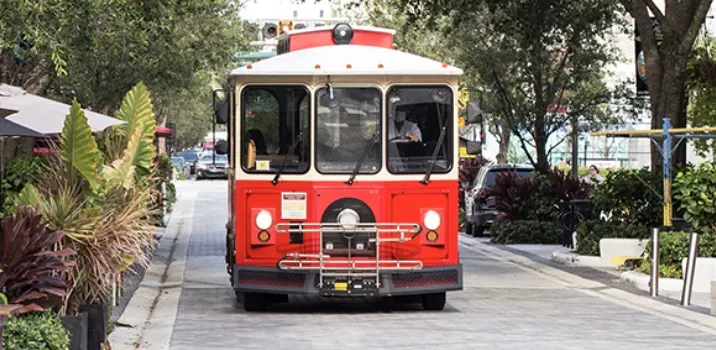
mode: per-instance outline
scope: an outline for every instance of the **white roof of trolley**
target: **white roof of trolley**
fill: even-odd
[[[332,45],[312,48],[282,54],[235,69],[231,72],[232,76],[280,75],[287,76],[357,75],[428,75],[455,76],[460,75],[464,72],[459,68],[423,57],[401,51],[379,47],[359,45]]]

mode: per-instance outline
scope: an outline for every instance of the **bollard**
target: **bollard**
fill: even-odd
[[[660,262],[659,241],[660,231],[659,233],[659,228],[652,228],[652,241],[651,250],[652,254],[651,261],[651,271],[650,292],[652,297],[657,297],[659,292],[659,266]]]
[[[696,259],[698,255],[698,243],[699,237],[697,232],[692,232],[691,234],[686,267],[682,290],[681,299],[681,305],[686,306],[690,305],[694,274],[695,266]]]

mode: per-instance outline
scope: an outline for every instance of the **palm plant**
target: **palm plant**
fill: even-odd
[[[66,120],[57,152],[53,152],[46,166],[34,185],[27,185],[14,200],[17,206],[38,205],[50,228],[66,232],[62,244],[77,251],[77,255],[71,258],[77,264],[68,277],[73,281],[74,286],[66,299],[63,312],[73,313],[80,305],[107,301],[109,285],[117,281],[120,274],[134,263],[146,266],[149,261],[146,253],[153,244],[154,230],[149,221],[154,212],[151,206],[151,189],[156,180],[153,176],[152,161],[156,153],[153,143],[155,121],[149,91],[140,83],[128,92],[117,115],[128,123],[111,131],[104,145],[104,153],[98,146],[79,104],[75,101]]]

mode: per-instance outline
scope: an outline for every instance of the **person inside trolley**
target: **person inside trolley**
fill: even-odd
[[[421,131],[417,124],[406,120],[406,115],[405,111],[396,111],[392,123],[389,124],[389,134],[388,139],[391,141],[397,141],[420,142],[422,141],[422,136]]]

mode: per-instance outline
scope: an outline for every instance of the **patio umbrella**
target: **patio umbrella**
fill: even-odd
[[[35,131],[13,122],[2,117],[0,117],[0,207],[4,206],[5,198],[4,192],[2,185],[4,178],[4,142],[6,137],[18,136],[23,137],[43,137],[44,135]],[[4,112],[9,114],[13,111],[5,109]]]
[[[17,111],[8,115],[7,119],[25,127],[43,134],[58,134],[62,131],[65,119],[70,110],[70,106],[66,104],[28,93],[19,87],[4,84],[0,84],[0,116],[10,110]],[[111,126],[127,123],[121,120],[87,110],[83,110],[88,120],[90,127],[94,132],[101,131]]]

